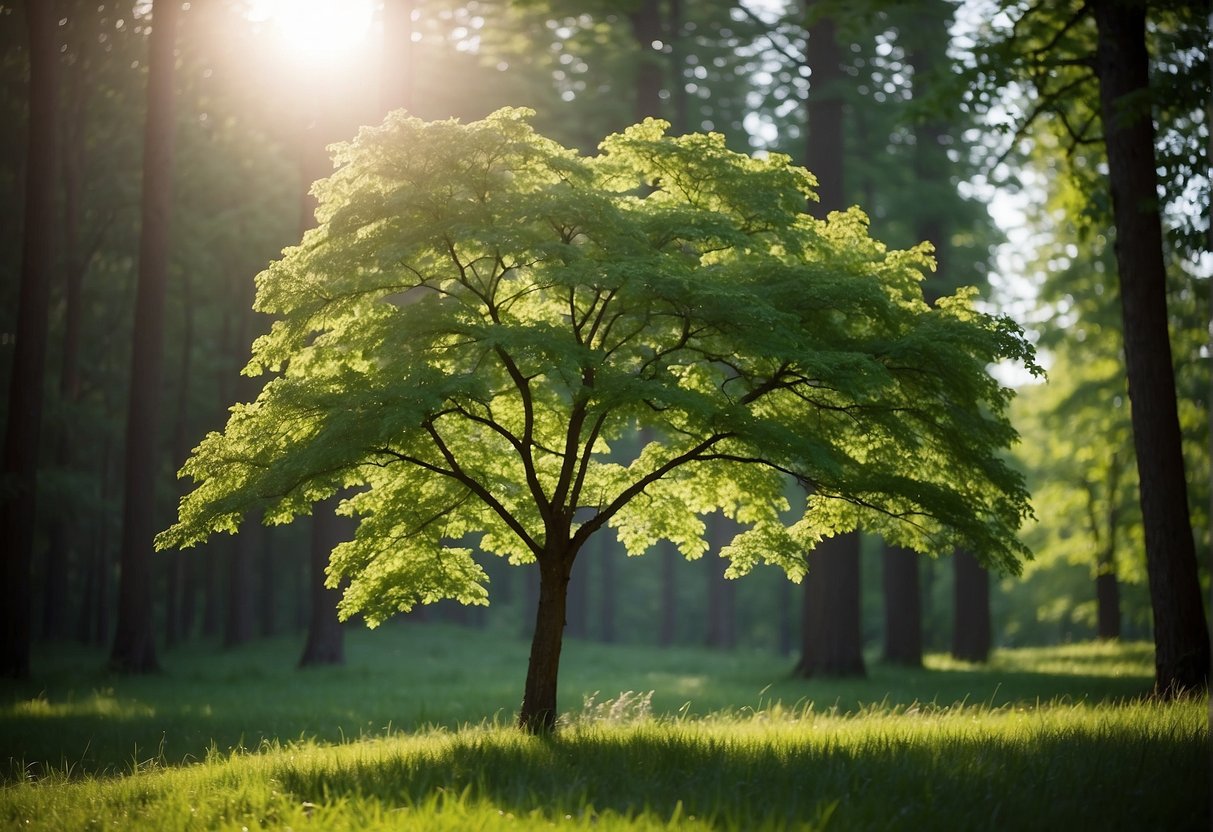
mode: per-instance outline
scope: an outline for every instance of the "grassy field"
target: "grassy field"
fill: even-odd
[[[297,671],[293,666],[300,644],[280,638],[226,653],[202,645],[167,653],[162,674],[145,678],[112,677],[101,671],[104,655],[63,645],[35,656],[36,681],[0,687],[0,757],[7,762],[0,794],[0,829],[520,829],[552,826],[570,829],[1209,829],[1210,758],[1206,702],[1160,705],[1137,700],[1150,686],[1151,657],[1148,645],[1084,645],[999,652],[989,666],[975,667],[932,656],[925,670],[914,672],[872,665],[867,680],[844,682],[792,680],[787,659],[761,654],[614,647],[572,642],[566,648],[561,694],[566,726],[553,738],[524,737],[510,726],[522,687],[527,645],[519,641],[440,625],[399,625],[350,633],[346,667]]]

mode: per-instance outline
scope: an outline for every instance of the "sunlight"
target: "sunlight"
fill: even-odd
[[[251,0],[249,11],[249,20],[267,23],[279,39],[284,50],[295,56],[309,61],[330,63],[340,61],[352,55],[365,39],[370,28],[373,10],[372,0]]]

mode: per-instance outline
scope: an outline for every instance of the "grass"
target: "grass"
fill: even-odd
[[[10,763],[0,795],[0,829],[523,829],[551,826],[570,829],[1015,829],[1019,828],[1208,829],[1210,765],[1206,703],[1159,704],[1135,698],[1150,688],[1151,654],[1147,645],[1087,645],[1003,651],[985,668],[932,656],[922,672],[872,666],[869,679],[847,683],[790,679],[787,659],[759,654],[569,644],[561,686],[567,724],[554,738],[525,737],[510,726],[525,671],[526,644],[438,625],[408,625],[350,634],[347,667],[295,671],[296,642],[284,638],[225,653],[201,645],[166,655],[164,673],[150,678],[113,678],[100,671],[101,655],[63,646],[39,655],[37,683],[0,687],[0,746]]]

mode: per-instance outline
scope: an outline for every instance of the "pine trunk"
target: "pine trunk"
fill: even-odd
[[[118,617],[110,661],[111,667],[122,672],[141,673],[157,670],[153,616],[151,552],[156,528],[157,433],[163,365],[164,311],[169,259],[174,129],[174,76],[176,24],[180,3],[154,0],[152,7],[153,31],[150,40],[148,103],[144,149],[139,268],[135,313],[126,440],[126,458]]]
[[[1094,4],[1098,36],[1097,68],[1115,226],[1117,266],[1120,279],[1125,355],[1144,529],[1147,566],[1154,621],[1156,693],[1164,698],[1207,687],[1210,659],[1209,634],[1197,572],[1195,549],[1189,513],[1166,306],[1166,279],[1154,157],[1155,137],[1150,107],[1145,2],[1102,0]]]
[[[539,561],[539,594],[523,701],[519,717],[519,726],[532,735],[547,733],[555,728],[557,716],[557,683],[565,620],[567,592],[572,559],[554,551]]]
[[[953,555],[954,571],[954,620],[952,654],[957,659],[970,662],[983,663],[988,661],[991,647],[991,628],[989,574],[973,555],[964,551],[958,551]]]

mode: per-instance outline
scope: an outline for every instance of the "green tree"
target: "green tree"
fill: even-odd
[[[341,508],[360,519],[355,537],[331,553],[329,583],[347,581],[340,610],[378,624],[392,613],[444,598],[486,604],[485,575],[468,546],[538,567],[541,595],[519,723],[532,732],[553,727],[568,580],[576,555],[608,523],[634,555],[667,538],[691,559],[705,552],[703,516],[717,510],[748,527],[723,551],[735,576],[770,561],[800,579],[806,552],[824,538],[863,526],[923,552],[968,546],[991,565],[1013,572],[1025,551],[1014,534],[1029,509],[1021,478],[999,456],[1015,435],[1004,415],[1009,395],[984,369],[1002,356],[1035,368],[1030,348],[1013,322],[978,313],[965,292],[928,307],[918,284],[931,264],[925,248],[894,252],[868,237],[866,219],[856,208],[818,221],[802,211],[813,177],[780,155],[757,160],[728,151],[718,135],[665,136],[665,123],[650,120],[604,140],[599,156],[585,158],[535,134],[521,111],[503,110],[476,124],[426,123],[397,113],[337,151],[337,172],[317,186],[319,226],[258,277],[257,309],[279,316],[245,372],[278,372],[254,403],[237,406],[224,432],[207,435],[183,470],[199,484],[180,506],[179,522],[158,538],[160,548],[191,545],[260,511],[268,523],[287,522],[345,486],[360,489]],[[801,518],[789,527],[781,519],[788,475],[809,488]],[[609,451],[641,426],[658,435],[625,464],[610,459]]]

